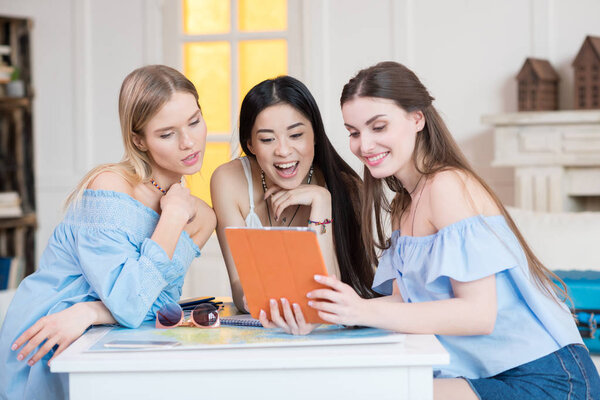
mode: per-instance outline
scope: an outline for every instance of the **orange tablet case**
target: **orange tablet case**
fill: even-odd
[[[314,274],[328,275],[315,231],[308,228],[240,228],[226,227],[225,233],[246,298],[250,313],[254,318],[258,318],[261,309],[265,311],[270,318],[269,299],[277,299],[282,314],[280,298],[285,297],[291,304],[298,303],[302,310],[305,320],[310,323],[327,323],[318,317],[317,311],[308,306],[306,292],[325,287],[314,280]]]

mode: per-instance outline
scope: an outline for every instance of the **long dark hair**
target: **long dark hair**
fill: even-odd
[[[265,80],[252,88],[245,97],[241,105],[239,125],[239,142],[244,153],[250,157],[255,157],[247,145],[251,138],[252,129],[259,113],[268,107],[283,103],[289,105],[304,115],[311,123],[314,132],[315,148],[313,166],[323,174],[327,187],[331,194],[332,204],[334,245],[342,281],[352,286],[359,295],[366,298],[374,297],[374,293],[370,287],[373,281],[374,273],[373,265],[369,261],[369,252],[363,245],[359,225],[360,221],[361,199],[360,195],[362,182],[358,175],[338,154],[327,137],[319,110],[315,100],[305,85],[293,77],[281,76],[274,79]]]
[[[544,266],[531,250],[510,216],[495,193],[473,169],[459,148],[440,115],[432,104],[434,99],[413,72],[401,64],[394,62],[382,62],[358,72],[344,87],[340,99],[341,106],[356,97],[370,97],[388,99],[407,112],[421,111],[425,118],[425,125],[422,131],[417,135],[413,155],[413,163],[419,173],[429,176],[443,170],[454,169],[462,171],[473,178],[485,189],[499,209],[524,250],[530,270],[538,286],[549,295],[557,295],[564,300],[568,298],[564,289],[564,283],[551,271]],[[411,197],[400,181],[393,176],[375,180],[368,168],[364,168],[364,189],[362,211],[362,232],[365,248],[371,249],[375,246],[380,249],[389,248],[390,240],[385,238],[382,217],[382,211],[390,214],[392,219],[397,219],[410,204]],[[391,204],[384,194],[382,180],[395,194]],[[375,215],[375,223],[377,242],[374,241],[373,228],[373,211]],[[371,252],[371,262],[376,263],[376,254]],[[553,278],[560,283],[562,287],[553,282]]]

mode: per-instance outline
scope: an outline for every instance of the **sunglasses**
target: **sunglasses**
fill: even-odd
[[[156,315],[156,320],[155,327],[162,329],[173,328],[179,326],[195,326],[201,328],[212,328],[220,326],[220,322],[218,308],[214,305],[210,303],[204,303],[196,305],[189,313],[188,319],[186,314],[179,304],[175,303],[169,303],[160,308]]]

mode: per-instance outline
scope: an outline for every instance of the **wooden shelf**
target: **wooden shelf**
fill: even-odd
[[[0,108],[6,109],[22,107],[30,107],[31,103],[31,99],[28,97],[21,97],[17,98],[9,97],[0,97]]]
[[[0,96],[0,192],[17,192],[21,203],[21,209],[26,213],[19,217],[0,218],[0,256],[23,258],[24,264],[24,276],[34,272],[36,259],[35,250],[35,233],[37,226],[35,195],[35,183],[33,134],[33,110],[32,69],[30,53],[31,47],[31,20],[0,15],[0,44],[9,50],[8,54],[3,54],[1,62],[19,69],[19,78],[24,82],[24,97],[9,97],[4,95]]]
[[[16,217],[4,218],[0,217],[0,229],[5,229],[27,227],[37,227],[37,219],[35,213],[29,213],[20,217]]]

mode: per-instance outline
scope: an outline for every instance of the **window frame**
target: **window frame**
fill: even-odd
[[[207,142],[228,142],[233,156],[238,147],[237,133],[240,98],[239,65],[239,42],[247,40],[258,40],[283,39],[287,41],[287,52],[288,74],[302,80],[303,76],[303,69],[304,49],[302,41],[302,7],[301,0],[287,0],[287,31],[243,32],[238,30],[238,0],[230,0],[230,20],[231,28],[230,32],[221,34],[189,35],[183,32],[183,0],[165,0],[163,6],[163,56],[165,64],[169,65],[183,72],[184,58],[184,44],[189,43],[224,41],[229,43],[231,52],[230,63],[231,72],[230,99],[230,132],[209,132],[207,136]]]

